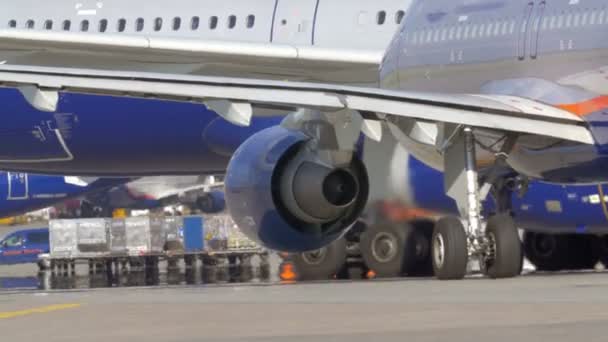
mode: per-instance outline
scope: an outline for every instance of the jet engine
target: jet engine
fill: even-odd
[[[234,220],[242,231],[249,237],[272,249],[290,252],[298,252],[318,249],[327,245],[341,236],[358,218],[366,203],[368,195],[368,180],[365,166],[352,150],[345,162],[334,164],[323,161],[319,151],[315,149],[318,145],[307,135],[297,130],[290,130],[282,126],[275,126],[261,131],[252,136],[240,146],[233,156],[229,164],[225,180],[225,194],[227,207]]]

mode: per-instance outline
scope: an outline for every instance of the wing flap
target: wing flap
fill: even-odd
[[[535,102],[531,110],[529,100],[521,101],[522,105],[516,105],[511,97],[506,101],[503,97],[423,93],[384,90],[375,88],[355,87],[327,84],[270,81],[266,80],[177,75],[151,73],[12,66],[4,65],[0,67],[0,82],[9,86],[35,85],[41,88],[50,88],[64,91],[102,94],[106,95],[151,97],[171,100],[204,102],[210,100],[224,100],[250,103],[254,106],[277,106],[283,108],[314,108],[329,112],[347,109],[370,113],[437,122],[446,122],[490,129],[546,136],[560,139],[592,144],[594,140],[586,124],[578,117],[563,110]]]

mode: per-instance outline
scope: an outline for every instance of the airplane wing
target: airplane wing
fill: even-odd
[[[265,79],[271,76],[278,78],[291,76],[301,79],[330,80],[336,82],[365,82],[374,81],[377,77],[377,68],[381,61],[384,50],[356,50],[327,48],[306,45],[300,46],[293,45],[169,37],[160,37],[141,35],[113,34],[96,35],[84,33],[5,29],[0,31],[0,50],[7,51],[4,64],[21,64],[63,66],[98,67],[106,62],[109,68],[118,69],[122,66],[137,67],[144,71],[165,69],[169,72],[196,74],[241,75],[245,73],[252,75],[263,75]],[[361,79],[348,80],[353,75],[360,75]],[[247,65],[246,69],[241,67]]]
[[[362,114],[367,121],[414,119],[422,121],[458,124],[498,131],[504,131],[543,136],[593,145],[594,140],[585,121],[576,115],[561,109],[519,97],[468,94],[445,94],[387,90],[375,88],[345,86],[341,85],[263,80],[135,72],[108,71],[68,68],[54,68],[1,65],[0,70],[0,85],[18,87],[31,104],[41,110],[56,111],[60,92],[87,93],[120,96],[131,96],[203,103],[229,121],[238,125],[248,125],[256,107],[278,109],[287,113],[302,108],[318,109],[325,112],[356,111]]]

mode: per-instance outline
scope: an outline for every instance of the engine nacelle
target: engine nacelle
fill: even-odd
[[[356,221],[364,207],[368,196],[368,180],[364,165],[354,154],[349,164],[334,166],[321,162],[314,150],[308,147],[309,137],[301,132],[289,130],[281,126],[276,126],[256,133],[240,146],[230,161],[225,179],[226,203],[231,215],[242,231],[249,237],[272,249],[291,252],[299,252],[317,249],[327,245],[338,238]]]

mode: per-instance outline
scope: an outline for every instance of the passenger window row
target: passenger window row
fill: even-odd
[[[434,44],[449,41],[464,41],[477,39],[492,38],[515,34],[517,22],[516,18],[480,23],[467,22],[458,24],[419,30],[414,32],[406,33],[405,37],[405,41],[413,45],[417,45]]]
[[[144,32],[146,22],[144,18],[136,18],[133,24],[133,32]],[[197,16],[190,17],[189,29],[193,31],[198,30],[201,26],[201,18]],[[173,17],[170,22],[171,30],[178,31],[182,29],[182,17]],[[127,19],[122,18],[117,20],[116,25],[116,32],[127,32]],[[234,29],[237,25],[237,15],[231,15],[227,17],[226,25],[228,29]],[[211,16],[208,21],[208,28],[214,30],[218,28],[219,22],[218,16]],[[102,33],[107,31],[109,27],[107,18],[99,20],[97,30]],[[163,18],[157,17],[152,22],[154,31],[161,31],[163,27]],[[245,20],[245,26],[249,29],[253,28],[255,24],[255,15],[248,15]],[[88,32],[90,28],[90,21],[85,19],[80,22],[79,30],[83,32]],[[64,20],[60,28],[65,31],[70,31],[72,25],[70,20]],[[44,30],[52,30],[54,26],[53,20],[46,20],[43,24]],[[30,29],[35,29],[35,22],[32,18],[25,22],[25,28]],[[13,19],[8,22],[8,28],[17,28],[17,21]]]
[[[384,25],[386,22],[387,16],[387,12],[383,10],[377,13],[376,19],[376,23],[379,25]],[[395,13],[394,20],[395,24],[401,24],[402,21],[406,13],[402,10],[400,10]]]
[[[551,30],[555,30],[588,26],[608,24],[608,11],[605,8],[601,9],[587,9],[580,11],[567,13],[563,12],[547,15],[543,17],[540,29],[543,31]]]

